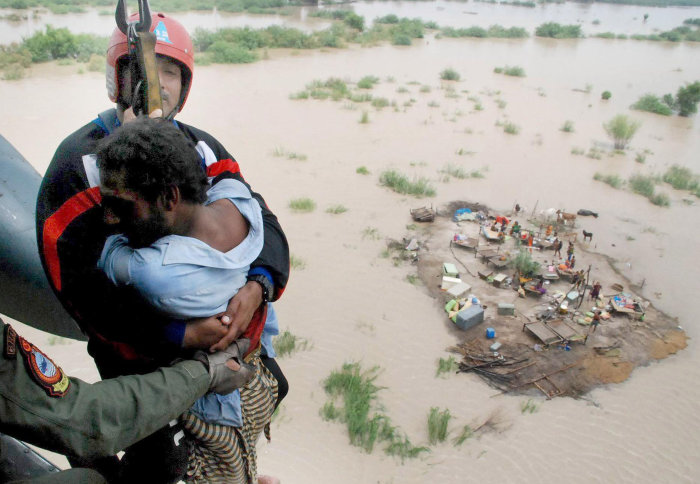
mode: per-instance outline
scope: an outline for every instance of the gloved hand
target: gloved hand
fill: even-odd
[[[194,354],[194,358],[200,361],[207,367],[210,378],[210,382],[209,391],[224,395],[244,386],[254,377],[255,371],[255,366],[244,362],[242,357],[247,351],[250,345],[250,339],[238,339],[232,343],[229,347],[224,350],[211,354],[202,351],[198,351]],[[226,363],[232,360],[240,365],[240,369],[236,370],[231,369]]]

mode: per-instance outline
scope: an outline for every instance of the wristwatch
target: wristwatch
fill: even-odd
[[[261,274],[247,276],[247,280],[250,281],[257,282],[262,288],[262,295],[263,303],[269,302],[272,298],[274,294],[274,287],[270,281],[265,275]]]

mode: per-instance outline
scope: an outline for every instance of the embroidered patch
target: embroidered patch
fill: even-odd
[[[5,343],[3,351],[3,356],[7,359],[16,359],[16,350],[17,334],[14,330],[10,325],[5,325],[4,329]]]
[[[46,392],[50,397],[60,397],[64,396],[70,385],[70,381],[61,368],[56,365],[51,359],[35,346],[20,336],[17,336],[18,345],[27,366],[31,374],[35,380]]]

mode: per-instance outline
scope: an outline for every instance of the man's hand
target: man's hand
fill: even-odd
[[[220,320],[221,314],[205,318],[190,319],[186,325],[185,334],[183,340],[183,347],[190,348],[206,349],[219,342],[228,334],[229,326]]]
[[[262,287],[256,282],[248,282],[229,302],[226,310],[221,317],[222,322],[229,325],[226,335],[209,349],[212,351],[219,351],[226,348],[241,334],[247,329],[255,312],[260,306],[262,302]]]
[[[246,339],[239,339],[223,351],[212,354],[208,354],[202,351],[195,352],[194,358],[202,362],[207,367],[210,378],[210,384],[209,391],[224,395],[244,386],[254,377],[255,371],[255,366],[243,362],[242,356],[249,348],[250,344],[250,340]]]
[[[134,113],[132,107],[127,108],[129,109],[124,110],[122,116],[123,116],[122,123],[124,124],[132,121],[138,118]],[[160,118],[164,115],[161,109],[156,109],[149,114],[149,118]]]

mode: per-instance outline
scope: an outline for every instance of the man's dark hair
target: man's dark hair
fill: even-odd
[[[184,201],[199,203],[206,201],[206,192],[209,186],[200,157],[193,144],[172,122],[160,119],[140,118],[120,127],[111,135],[105,138],[98,144],[96,152],[98,166],[103,173],[125,173],[124,180],[125,187],[138,193],[150,202],[154,201],[161,195],[167,194],[169,187],[177,186]]]

